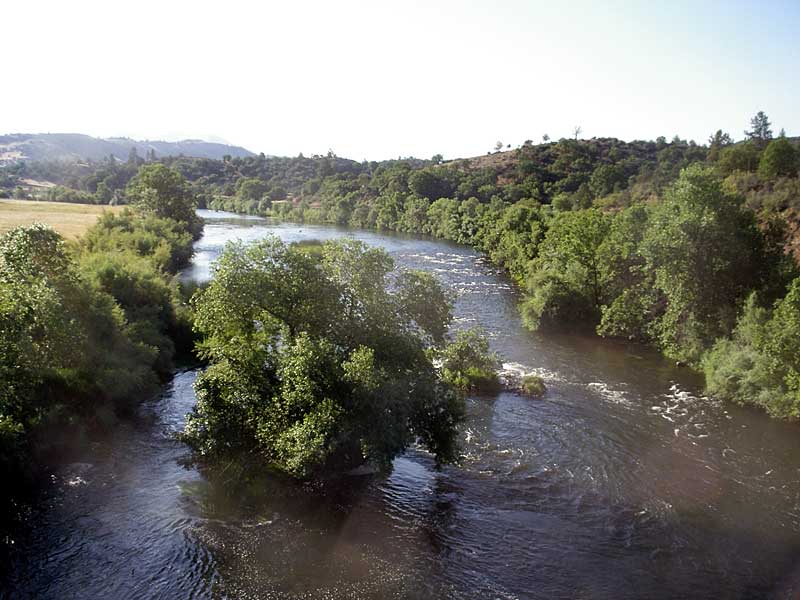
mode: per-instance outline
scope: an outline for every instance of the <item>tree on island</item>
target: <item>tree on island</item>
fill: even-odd
[[[196,380],[197,406],[187,420],[185,438],[200,456],[213,460],[228,456],[257,456],[264,465],[298,478],[311,478],[327,472],[346,470],[367,462],[388,471],[392,460],[416,440],[433,454],[438,465],[453,462],[458,458],[457,427],[464,414],[463,393],[445,378],[433,361],[445,346],[445,334],[452,317],[449,297],[432,275],[415,271],[397,272],[387,252],[352,241],[330,242],[310,249],[268,238],[247,247],[238,242],[229,244],[215,265],[212,283],[194,298],[197,331],[205,338],[198,350],[211,366]]]

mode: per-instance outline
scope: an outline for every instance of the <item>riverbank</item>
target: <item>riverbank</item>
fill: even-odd
[[[194,212],[184,221],[157,213],[162,201],[157,188],[138,180],[137,186],[150,205],[140,204],[136,210],[104,211],[76,243],[68,243],[58,231],[39,222],[15,227],[0,236],[0,387],[0,472],[6,485],[0,501],[6,515],[14,515],[29,488],[45,475],[52,461],[90,444],[97,437],[116,429],[124,416],[134,412],[141,401],[158,393],[161,384],[172,376],[175,361],[193,352],[194,340],[187,300],[173,274],[188,262],[192,253]],[[171,189],[164,203],[174,208],[177,201]],[[34,204],[37,210],[49,210],[53,207]]]

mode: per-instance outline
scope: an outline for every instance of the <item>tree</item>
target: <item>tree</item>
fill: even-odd
[[[798,173],[797,151],[790,141],[784,137],[780,137],[769,142],[764,151],[759,163],[758,172],[761,177],[768,179],[773,179],[779,177],[794,177]]]
[[[708,160],[713,162],[719,159],[720,150],[724,147],[731,145],[733,141],[729,134],[725,133],[720,129],[715,132],[714,134],[709,137],[709,147]]]
[[[127,162],[128,164],[134,167],[137,167],[144,162],[138,154],[136,146],[132,146],[130,149]]]
[[[582,128],[579,126],[575,126],[573,129],[573,135],[575,140],[578,140],[579,135],[582,133]]]
[[[625,181],[624,173],[618,165],[612,165],[604,164],[597,167],[593,172],[588,183],[588,187],[591,192],[593,198],[601,198],[613,192],[619,186],[621,187]]]
[[[760,162],[761,151],[756,141],[749,140],[744,142],[723,147],[719,153],[719,158],[717,162],[717,169],[724,175],[728,175],[736,171],[755,172]]]
[[[394,264],[385,252],[354,241],[329,242],[316,255],[269,237],[250,246],[230,243],[216,264],[213,282],[195,297],[196,325],[205,338],[199,350],[211,365],[197,380],[197,406],[187,421],[186,438],[199,454],[214,459],[239,451],[260,456],[266,465],[298,478],[310,478],[329,470],[349,469],[366,461],[388,470],[393,459],[417,438],[443,463],[457,460],[456,426],[463,416],[462,396],[442,379],[431,359],[451,318],[449,299],[429,273],[400,273],[389,286]]]
[[[453,186],[444,175],[443,169],[438,169],[428,168],[414,171],[408,176],[408,187],[411,192],[417,196],[431,200],[445,197],[449,197],[453,195]]]
[[[785,297],[777,302],[772,309],[760,306],[754,293],[746,303],[732,336],[718,340],[711,351],[704,357],[703,364],[709,391],[716,396],[743,404],[754,404],[763,408],[775,417],[797,419],[800,415],[800,355],[797,351],[800,340],[800,278],[796,278],[790,285]]]
[[[717,146],[719,147],[729,145],[733,143],[731,136],[720,129],[713,134],[709,138],[709,146]]]
[[[744,132],[748,139],[755,141],[762,149],[772,137],[771,123],[769,121],[767,116],[763,111],[759,111],[751,120],[751,130]]]
[[[553,218],[531,268],[531,274],[527,281],[530,297],[523,305],[523,315],[527,325],[534,329],[594,325],[599,321],[604,295],[598,251],[609,230],[610,217],[596,209],[559,212]]]
[[[500,152],[502,150],[503,146],[503,145],[502,141],[497,141],[495,145],[495,150],[496,152]]]
[[[753,214],[743,209],[742,198],[725,193],[718,178],[711,169],[697,164],[683,170],[679,179],[668,191],[663,202],[653,210],[640,248],[648,269],[655,277],[654,286],[663,300],[665,309],[658,319],[658,343],[669,356],[684,360],[696,361],[713,340],[731,330],[735,322],[738,307],[750,290],[757,287],[763,276],[764,244]]]
[[[18,227],[0,236],[0,450],[0,472],[10,470],[15,456],[24,449],[25,437],[38,427],[59,424],[62,428],[79,419],[96,418],[96,412],[109,405],[112,409],[135,397],[153,393],[157,380],[151,367],[155,359],[155,349],[131,340],[123,314],[112,298],[82,277],[61,236],[45,225],[35,224],[27,227]]]
[[[185,179],[176,169],[170,168],[160,163],[151,163],[141,166],[137,174],[129,183],[126,189],[126,194],[130,201],[143,213],[156,215],[156,217],[172,219],[184,224],[194,237],[199,237],[202,227],[202,222],[195,212],[196,200],[190,192]]]
[[[255,178],[241,178],[237,183],[237,196],[244,200],[259,200],[267,193],[269,186],[266,182],[261,179]]]

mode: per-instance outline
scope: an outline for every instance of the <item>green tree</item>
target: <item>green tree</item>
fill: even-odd
[[[717,165],[718,170],[724,175],[728,175],[736,171],[751,172],[755,172],[759,164],[761,151],[757,143],[753,141],[749,141],[724,147],[719,154],[719,158]]]
[[[408,186],[411,192],[417,196],[433,200],[444,197],[450,197],[453,193],[453,188],[447,179],[441,176],[442,169],[423,169],[414,171],[408,178]]]
[[[202,227],[202,222],[195,213],[196,200],[190,192],[185,179],[179,172],[160,163],[150,163],[141,166],[136,176],[130,181],[126,190],[126,194],[132,203],[142,212],[152,214],[160,218],[168,218],[185,224],[195,238],[199,237]]]
[[[761,149],[765,146],[773,136],[770,123],[767,116],[763,111],[759,111],[755,116],[751,118],[751,130],[744,132],[748,139],[754,141]]]
[[[766,410],[775,417],[796,419],[800,417],[800,356],[796,350],[800,345],[800,277],[792,282],[785,297],[776,303],[772,310],[760,306],[754,294],[748,299],[731,338],[721,338],[704,358],[703,364],[709,393],[742,404],[754,404]]]
[[[768,179],[773,179],[779,177],[793,177],[797,175],[798,169],[798,155],[797,151],[790,141],[784,137],[770,141],[766,147],[759,163],[758,172],[761,177]]]
[[[588,186],[593,198],[601,198],[615,191],[615,188],[623,186],[625,181],[624,173],[618,165],[599,165],[593,172],[589,180]]]
[[[389,470],[392,459],[417,438],[443,463],[457,459],[456,426],[464,414],[461,396],[443,380],[431,361],[431,345],[440,341],[451,318],[448,297],[428,274],[402,273],[389,285],[394,264],[385,252],[356,242],[330,242],[317,255],[272,238],[247,246],[229,244],[216,264],[214,281],[195,298],[196,325],[205,338],[200,349],[211,365],[197,380],[198,405],[187,421],[186,438],[200,454],[214,459],[239,450],[257,454],[274,468],[300,478],[312,477],[330,469],[345,469],[367,461]]]
[[[716,131],[713,135],[709,137],[709,147],[708,160],[715,163],[719,158],[721,149],[731,145],[733,141],[729,134],[724,132],[721,129]]]
[[[662,204],[653,210],[647,231],[642,241],[641,252],[655,278],[654,286],[664,297],[666,308],[659,321],[658,343],[667,354],[680,359],[697,360],[704,349],[715,339],[732,329],[740,302],[762,280],[761,264],[764,259],[764,244],[753,215],[743,207],[742,199],[725,193],[719,180],[709,168],[697,164],[684,170],[679,179],[668,191]]]
[[[256,178],[242,178],[237,183],[237,196],[244,200],[260,200],[267,192],[269,188],[268,184],[260,179]]]
[[[32,434],[45,426],[58,426],[65,429],[108,414],[109,408],[124,408],[132,398],[154,392],[157,379],[151,367],[155,361],[156,351],[144,343],[133,341],[126,332],[124,315],[112,298],[81,276],[61,237],[48,227],[36,224],[28,227],[18,227],[0,237],[0,446],[5,451],[0,456],[0,469],[14,470],[16,462],[30,445]],[[40,439],[41,445],[45,446],[58,440]]]
[[[610,218],[595,208],[576,211],[557,213],[552,219],[531,270],[527,283],[530,296],[522,306],[526,324],[532,328],[572,327],[589,324],[594,325],[599,321],[604,295],[600,258],[598,252],[609,230]]]

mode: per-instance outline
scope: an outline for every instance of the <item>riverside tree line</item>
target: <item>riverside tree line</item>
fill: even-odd
[[[738,402],[756,404],[778,418],[800,417],[800,278],[787,246],[800,204],[797,145],[783,136],[774,137],[764,113],[755,116],[744,143],[718,131],[705,147],[680,140],[624,143],[617,140],[563,140],[465,161],[415,160],[357,163],[334,156],[210,160],[185,158],[109,160],[95,165],[23,164],[3,169],[0,184],[11,190],[21,176],[50,179],[64,186],[47,191],[48,199],[127,203],[133,210],[104,217],[75,245],[40,226],[12,230],[0,240],[0,379],[0,436],[4,471],[17,471],[31,453],[46,455],[66,435],[79,437],[94,426],[105,426],[171,374],[175,358],[196,353],[210,365],[198,381],[198,407],[189,419],[185,438],[201,456],[214,459],[233,452],[252,456],[294,476],[304,477],[367,460],[384,467],[414,439],[423,442],[442,463],[456,458],[456,429],[467,389],[493,389],[496,360],[477,336],[446,339],[451,303],[436,281],[422,274],[396,273],[386,254],[355,245],[332,244],[319,248],[287,247],[271,239],[250,248],[230,247],[222,256],[211,285],[191,300],[173,275],[187,263],[202,225],[193,212],[196,205],[281,217],[425,234],[473,245],[504,267],[525,292],[521,307],[527,326],[536,329],[584,328],[605,336],[641,341],[705,371],[710,392]]]
[[[199,291],[181,284],[176,274],[192,257],[192,245],[203,230],[195,211],[197,202],[180,172],[155,162],[140,167],[124,191],[131,208],[119,214],[106,213],[77,243],[69,244],[50,228],[37,224],[14,229],[0,237],[0,468],[12,492],[18,482],[34,480],[37,468],[98,433],[112,430],[118,418],[152,395],[173,373],[176,360],[202,360],[207,366],[196,382],[198,400],[183,437],[207,464],[234,457],[243,466],[259,465],[303,479],[368,463],[389,470],[392,459],[414,441],[425,445],[441,465],[458,458],[457,426],[463,416],[465,393],[497,388],[497,359],[477,332],[464,332],[450,339],[451,299],[432,274],[410,271],[398,272],[386,252],[347,242],[297,247],[270,238],[246,248],[232,243],[215,266],[213,283]]]

